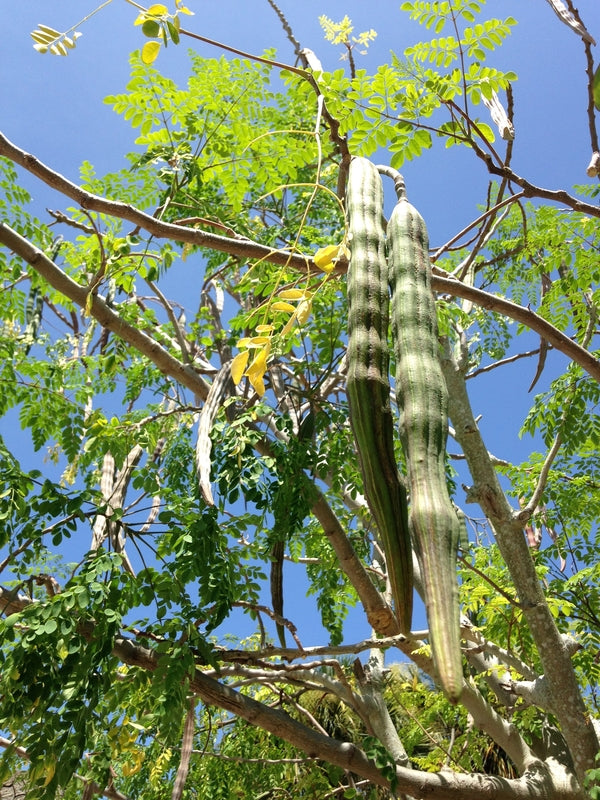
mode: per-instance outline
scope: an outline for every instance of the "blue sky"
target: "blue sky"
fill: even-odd
[[[132,27],[137,11],[124,0],[116,0],[78,29],[84,34],[67,58],[36,54],[29,34],[40,22],[64,31],[94,9],[93,0],[63,0],[54,4],[45,0],[9,1],[3,20],[3,46],[0,52],[0,129],[17,145],[28,150],[72,180],[77,180],[80,162],[88,159],[100,174],[124,167],[124,153],[133,149],[133,134],[127,123],[102,102],[105,96],[123,91],[129,76],[128,54],[143,43],[139,28]],[[488,0],[488,15],[513,16],[520,22],[508,42],[489,59],[491,65],[517,72],[519,79],[515,86],[516,138],[513,168],[534,183],[551,188],[569,188],[575,183],[588,181],[584,172],[590,157],[587,129],[583,50],[580,39],[560,22],[545,0]],[[463,148],[444,149],[441,144],[404,169],[410,196],[428,222],[432,245],[438,246],[478,215],[478,205],[485,201],[488,177],[483,167]],[[400,0],[374,0],[370,4],[357,0],[279,0],[279,4],[302,44],[315,50],[327,70],[337,68],[339,51],[324,41],[317,17],[323,13],[337,21],[347,13],[355,24],[356,33],[374,27],[379,36],[359,65],[371,71],[393,51],[399,52],[427,34],[400,12]],[[280,60],[291,62],[294,56],[276,17],[266,0],[188,0],[187,4],[196,16],[183,18],[185,27],[208,37],[257,54],[275,45]],[[486,411],[482,424],[490,449],[499,457],[516,458],[530,448],[515,438],[528,400],[513,389],[523,381],[530,382],[533,363],[523,368],[516,367],[482,380],[474,394],[475,411]],[[175,80],[184,84],[187,78],[186,41],[161,53],[157,67]],[[44,217],[44,207],[64,208],[67,204],[57,195],[25,175],[24,182],[34,196],[39,216]],[[579,0],[577,6],[591,31],[600,42],[600,14],[597,0]],[[194,42],[194,50],[208,57],[220,56],[220,50]],[[6,433],[6,422],[0,421],[0,431]]]

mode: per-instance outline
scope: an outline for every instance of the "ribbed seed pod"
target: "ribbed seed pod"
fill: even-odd
[[[407,201],[402,181],[395,181],[398,200],[387,227],[388,260],[392,300],[392,330],[396,359],[396,392],[400,415],[400,432],[408,468],[410,499],[409,523],[421,569],[433,657],[444,691],[453,702],[459,699],[463,679],[460,645],[459,609],[456,564],[460,525],[448,492],[445,473],[445,457],[448,428],[447,413],[448,400],[446,384],[441,370],[435,305],[430,283],[430,265],[426,224],[418,211]]]
[[[386,556],[386,564],[400,629],[406,633],[410,630],[412,614],[412,559],[405,490],[399,478],[394,451],[394,436],[388,373],[389,356],[388,347],[389,299],[387,262],[385,256],[385,235],[383,225],[383,188],[377,168],[366,158],[354,158],[350,164],[347,193],[347,207],[349,222],[349,242],[351,254],[348,272],[348,301],[349,305],[347,390],[352,428],[357,446],[366,499],[376,524]]]

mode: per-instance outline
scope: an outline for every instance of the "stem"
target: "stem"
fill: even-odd
[[[160,221],[127,204],[109,200],[84,190],[15,145],[0,133],[0,153],[27,170],[45,183],[78,203],[82,208],[95,211],[126,220],[157,237],[188,243],[245,258],[256,259],[295,269],[303,273],[318,271],[310,256],[266,247],[243,237],[231,238]],[[578,364],[600,383],[600,362],[566,335],[529,309],[451,278],[446,272],[435,268],[432,277],[432,289],[467,299],[480,307],[499,312],[529,327]],[[577,209],[591,216],[600,216],[600,208],[577,202],[565,192],[550,193],[552,198],[569,205],[577,204]],[[334,272],[341,275],[347,268],[347,264],[340,263]],[[2,225],[1,230],[10,237],[8,226]],[[524,196],[536,196],[532,194],[524,192]]]
[[[517,202],[524,196],[523,192],[518,193],[510,196],[488,209],[470,223],[436,251],[431,258],[432,262],[434,263],[470,230],[478,225],[491,215],[495,215],[499,210],[510,203]]]
[[[559,431],[550,449],[542,466],[536,487],[528,503],[520,511],[518,515],[519,519],[524,523],[528,521],[534,513],[540,502],[546,486],[551,467],[559,451],[562,444],[562,436]]]

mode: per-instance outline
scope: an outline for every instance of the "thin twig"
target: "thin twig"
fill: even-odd
[[[189,345],[184,336],[176,316],[170,303],[156,284],[146,277],[145,282],[156,295],[163,306],[173,327],[177,341],[179,345],[184,363],[189,364],[192,362],[189,349]]]
[[[516,513],[516,518],[523,522],[527,522],[532,516],[540,503],[543,493],[545,490],[550,470],[562,444],[562,436],[560,430],[555,438],[553,443],[547,454],[541,469],[536,486],[528,503]]]
[[[487,218],[495,214],[503,207],[513,202],[517,202],[525,195],[521,192],[506,198],[485,211],[479,216],[460,231],[447,242],[443,245],[432,255],[431,259],[433,263],[454,244],[462,238],[468,231],[477,226]]]
[[[527,358],[539,354],[541,348],[536,348],[536,349],[513,355],[497,361],[493,363],[469,372],[465,377],[466,380],[471,379],[477,376],[491,371],[495,369],[517,361],[523,358]]]

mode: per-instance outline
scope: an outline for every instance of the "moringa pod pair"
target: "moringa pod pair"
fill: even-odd
[[[398,621],[402,632],[410,631],[413,592],[411,539],[421,568],[433,658],[446,695],[455,702],[461,694],[462,676],[456,560],[460,525],[448,492],[445,476],[445,451],[448,428],[447,415],[447,391],[440,364],[435,304],[430,284],[430,267],[427,230],[422,216],[408,201],[400,174],[384,169],[394,180],[398,200],[385,230],[382,183],[378,168],[366,158],[353,158],[349,169],[347,204],[351,258],[348,273],[348,367],[347,388],[351,422],[358,453],[366,498],[381,538]],[[392,336],[396,361],[396,393],[400,416],[400,437],[407,465],[410,506],[396,466],[388,371],[389,361],[388,339],[390,291]]]

